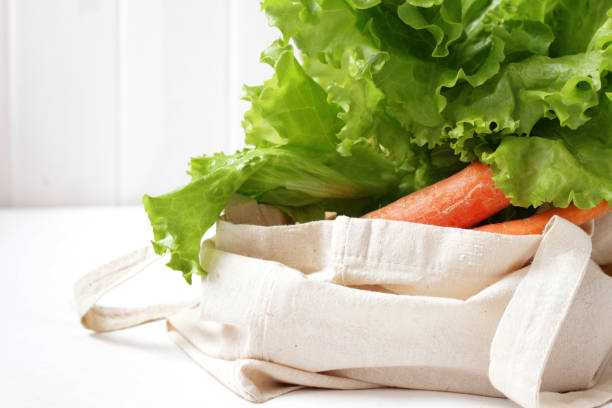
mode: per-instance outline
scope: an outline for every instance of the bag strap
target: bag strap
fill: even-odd
[[[92,271],[76,282],[74,289],[75,300],[81,323],[85,327],[97,332],[103,332],[119,330],[166,318],[184,310],[198,307],[200,301],[194,300],[169,304],[160,304],[142,307],[124,308],[100,306],[96,304],[107,292],[140,273],[156,262],[164,258],[155,254],[152,247],[148,245],[111,261]]]
[[[492,384],[509,398],[523,407],[527,408],[550,407],[567,407],[568,402],[578,395],[540,392],[544,371],[562,325],[573,303],[576,294],[584,278],[591,256],[592,245],[590,237],[579,228],[558,217],[554,217],[548,226],[528,273],[518,286],[501,319],[491,345],[489,376]],[[570,406],[592,407],[612,399],[612,390],[608,379],[603,379],[601,386],[582,392],[579,399],[583,404]],[[594,401],[603,401],[598,404]]]

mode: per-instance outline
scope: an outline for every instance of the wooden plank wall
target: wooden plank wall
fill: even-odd
[[[271,68],[258,63],[259,52],[280,34],[268,26],[256,0],[19,0],[0,0],[0,86],[0,205],[26,206],[119,205],[139,203],[142,194],[162,194],[188,181],[185,171],[189,157],[217,151],[233,151],[241,147],[243,138],[240,121],[247,104],[239,100],[242,83],[258,84],[271,75]]]

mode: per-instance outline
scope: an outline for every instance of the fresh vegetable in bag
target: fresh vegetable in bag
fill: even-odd
[[[171,252],[170,268],[181,271],[189,282],[193,273],[204,273],[197,259],[203,234],[215,223],[230,197],[237,193],[279,207],[299,223],[323,218],[325,210],[358,217],[457,173],[472,161],[490,165],[495,183],[516,208],[502,212],[500,222],[513,217],[524,207],[536,208],[546,203],[562,209],[572,204],[581,209],[590,209],[612,199],[612,89],[608,74],[612,60],[612,0],[476,0],[264,0],[261,7],[283,36],[262,53],[261,61],[274,67],[274,76],[259,86],[245,87],[244,98],[252,103],[243,120],[247,148],[232,155],[221,154],[192,158],[190,168],[191,182],[179,190],[157,197],[144,196],[143,200],[154,230],[154,246],[157,253]]]

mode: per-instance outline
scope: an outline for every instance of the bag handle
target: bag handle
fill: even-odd
[[[103,332],[119,330],[166,318],[184,310],[199,307],[199,300],[194,300],[169,304],[160,304],[142,307],[125,308],[100,306],[96,304],[106,293],[133,277],[137,275],[162,258],[154,253],[153,248],[149,245],[111,261],[92,271],[76,282],[74,289],[75,300],[81,323],[85,327],[97,332]]]
[[[580,396],[569,393],[561,394],[540,391],[545,368],[563,323],[572,305],[586,273],[591,256],[592,245],[590,237],[581,229],[565,220],[555,216],[548,225],[528,273],[518,286],[501,319],[491,345],[489,376],[492,384],[509,398],[525,408],[581,406],[590,407],[604,403],[612,399],[611,379],[606,379],[593,389],[581,392]],[[575,398],[579,399],[582,404],[575,405]]]

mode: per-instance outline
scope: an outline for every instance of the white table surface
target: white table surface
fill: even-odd
[[[73,283],[83,274],[115,257],[145,245],[152,235],[144,210],[136,207],[122,208],[30,209],[0,209],[0,258],[3,264],[0,279],[0,307],[4,318],[0,344],[0,407],[149,407],[251,407],[255,406],[239,398],[216,381],[180,351],[166,335],[164,322],[158,322],[114,333],[95,334],[79,326],[72,298]],[[355,391],[302,390],[268,401],[264,407],[336,407],[340,406],[363,407],[454,407],[517,407],[507,400],[448,393],[392,389]],[[178,273],[162,267],[134,279],[103,299],[104,304],[123,306],[141,305],[190,298],[198,293],[198,288],[186,285]]]

